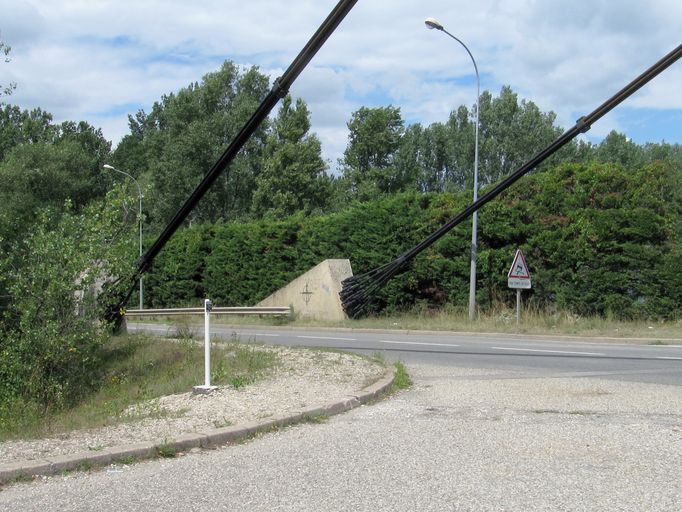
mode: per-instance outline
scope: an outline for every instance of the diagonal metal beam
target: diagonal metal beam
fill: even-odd
[[[269,93],[222,154],[190,196],[175,214],[158,238],[138,260],[136,270],[131,279],[133,286],[151,266],[154,259],[185,220],[222,172],[227,169],[240,150],[279,101],[287,94],[290,87],[303,70],[354,6],[358,0],[340,0],[331,12],[280,78],[276,79]],[[133,291],[133,288],[125,291],[109,305],[104,313],[105,318],[111,321],[118,321],[124,313],[124,309]],[[111,294],[118,293],[112,286]]]

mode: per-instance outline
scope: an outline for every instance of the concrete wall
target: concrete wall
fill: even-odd
[[[341,304],[339,294],[341,290],[341,281],[353,275],[349,259],[330,259],[324,261],[294,280],[259,303],[258,306],[292,306],[296,315],[301,318],[309,318],[323,320],[342,320],[347,318]]]

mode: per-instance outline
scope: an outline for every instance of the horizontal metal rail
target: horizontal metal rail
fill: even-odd
[[[210,314],[237,315],[255,315],[280,316],[291,315],[291,307],[213,307]],[[124,316],[129,317],[156,316],[170,316],[204,314],[204,308],[199,307],[195,308],[152,309],[133,309],[125,311]]]

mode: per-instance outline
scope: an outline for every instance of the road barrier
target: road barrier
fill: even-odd
[[[291,307],[213,307],[210,314],[235,315],[282,316],[287,316],[291,315]],[[204,307],[198,307],[196,308],[149,309],[134,309],[126,310],[124,315],[127,317],[167,316],[189,315],[196,314],[204,314]]]
[[[126,310],[123,314],[124,317],[142,317],[165,316],[174,316],[200,314],[204,314],[204,346],[205,380],[203,385],[193,387],[194,393],[210,393],[218,388],[215,386],[211,385],[211,360],[210,351],[211,347],[210,338],[210,317],[212,314],[235,315],[265,315],[276,316],[291,315],[291,307],[215,307],[209,299],[204,299],[204,308],[180,308],[158,309],[146,309]]]

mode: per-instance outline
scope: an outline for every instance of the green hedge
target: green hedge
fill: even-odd
[[[500,301],[512,301],[515,294],[506,287],[506,275],[516,248],[524,249],[533,278],[533,288],[527,295],[541,307],[554,306],[585,314],[612,314],[622,317],[674,317],[682,305],[682,280],[678,271],[682,262],[680,246],[680,170],[656,163],[633,173],[618,166],[598,164],[564,166],[526,177],[479,212],[478,302],[483,308]],[[367,203],[357,203],[338,213],[313,217],[294,216],[284,221],[265,220],[251,223],[222,223],[194,226],[177,234],[159,256],[147,280],[147,296],[153,306],[197,305],[205,296],[222,305],[252,305],[326,258],[350,258],[355,274],[365,272],[390,261],[425,238],[470,202],[469,195],[405,193]],[[399,309],[420,306],[465,305],[468,300],[471,222],[465,221],[415,260],[408,271],[394,278],[378,296],[374,309]]]

